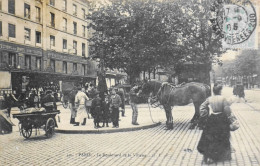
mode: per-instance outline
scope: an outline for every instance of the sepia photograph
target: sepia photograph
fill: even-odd
[[[0,0],[0,166],[9,166],[135,166],[260,166],[260,0]]]

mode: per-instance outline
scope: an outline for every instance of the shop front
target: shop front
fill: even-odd
[[[40,48],[26,46],[0,41],[0,71],[7,71],[11,74],[10,78],[5,79],[10,79],[11,85],[11,89],[16,92],[17,97],[21,96],[26,97],[32,90],[36,90],[38,93],[47,89],[51,89],[56,92],[59,92],[61,89],[62,82],[69,81],[74,82],[78,86],[82,86],[89,82],[95,82],[96,78],[96,64],[88,59],[78,56],[59,53],[52,51],[45,51]]]

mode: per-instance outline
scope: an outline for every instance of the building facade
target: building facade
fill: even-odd
[[[37,86],[48,86],[52,85],[57,86],[61,85],[61,81],[72,81],[80,83],[91,82],[95,82],[97,66],[95,62],[88,59],[88,34],[86,16],[89,9],[88,3],[83,0],[0,0],[0,70],[7,70],[11,72],[12,84],[12,88],[19,89],[22,84],[22,78],[26,78],[28,82],[28,86],[32,88],[37,88]]]

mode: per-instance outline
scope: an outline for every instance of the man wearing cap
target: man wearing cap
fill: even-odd
[[[75,97],[75,103],[78,107],[77,110],[76,121],[78,122],[75,122],[75,126],[79,126],[80,122],[82,122],[81,125],[85,125],[86,123],[87,114],[86,107],[85,102],[86,104],[86,100],[90,100],[89,99],[85,93],[85,88],[78,87],[78,92]]]
[[[117,95],[115,90],[114,87],[111,91],[111,99],[110,99],[111,101],[110,108],[112,111],[112,117],[111,117],[113,124],[113,128],[118,128],[119,126],[119,122],[118,124],[119,118],[119,108],[122,102],[120,96],[118,94]]]
[[[129,96],[130,94],[130,104],[132,108],[133,111],[132,116],[132,124],[135,125],[139,125],[139,123],[137,123],[138,111],[137,105],[139,93],[140,93],[138,85],[135,85],[130,91]]]

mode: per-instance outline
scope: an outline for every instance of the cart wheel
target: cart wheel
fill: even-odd
[[[31,136],[32,132],[32,126],[31,125],[27,125],[26,128],[23,124],[21,127],[21,130],[23,137],[27,139]]]
[[[45,127],[46,135],[48,138],[52,137],[53,133],[54,135],[55,122],[53,118],[49,118],[46,123],[46,129]]]

